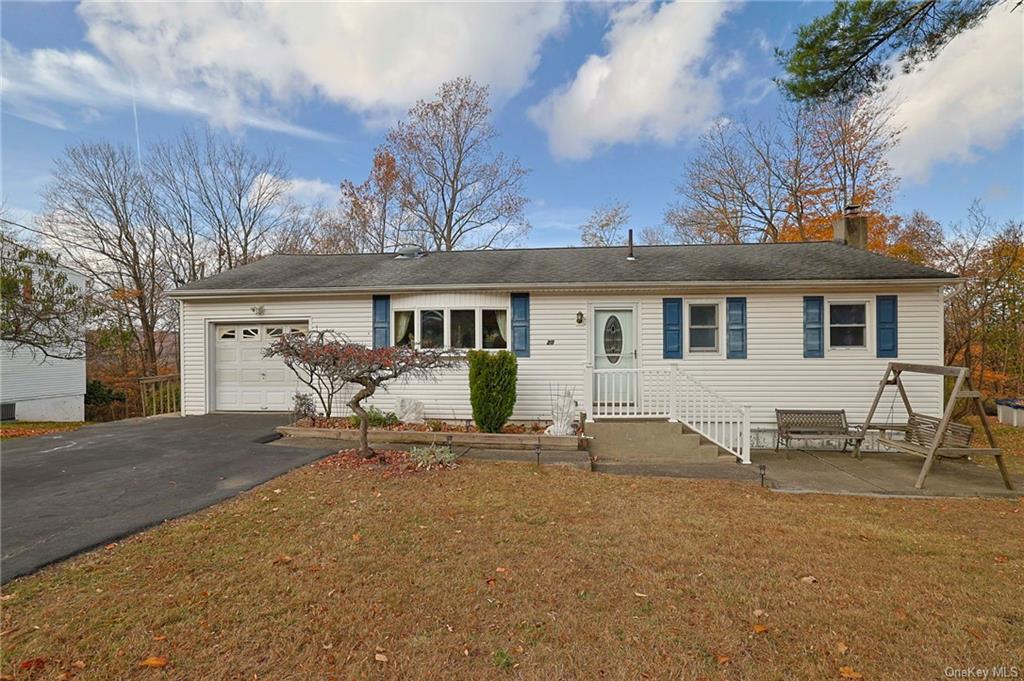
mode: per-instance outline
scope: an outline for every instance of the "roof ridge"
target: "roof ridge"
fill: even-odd
[[[431,255],[476,253],[558,251],[568,250],[595,251],[629,248],[628,244],[593,246],[582,245],[498,248],[490,249],[463,249],[424,251],[425,254]],[[848,246],[831,240],[806,240],[800,241],[724,243],[634,244],[634,249],[663,248],[729,247],[763,247],[832,244]],[[324,257],[347,256],[389,256],[396,257],[400,254],[396,251],[383,253],[371,252],[303,253],[272,253],[262,257],[261,261],[272,257]]]

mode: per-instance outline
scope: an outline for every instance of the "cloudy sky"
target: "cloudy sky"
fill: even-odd
[[[392,120],[446,79],[467,74],[491,87],[501,147],[532,169],[528,184],[533,245],[568,244],[577,241],[577,226],[594,206],[614,199],[631,202],[634,227],[659,224],[702,129],[719,117],[769,117],[782,101],[770,80],[779,73],[771,50],[790,43],[794,27],[829,9],[825,3],[509,4],[120,4],[95,2],[48,4],[2,3],[2,197],[14,215],[27,219],[36,211],[54,159],[67,144],[104,139],[134,146],[174,135],[184,127],[207,124],[256,146],[272,145],[286,156],[301,196],[333,198],[339,179],[364,180],[372,153]],[[982,25],[955,40],[938,59],[921,72],[898,77],[891,90],[899,103],[896,120],[907,129],[890,161],[903,179],[896,208],[903,213],[919,208],[944,221],[958,220],[976,197],[1000,220],[1024,216],[1024,18],[1000,5]]]

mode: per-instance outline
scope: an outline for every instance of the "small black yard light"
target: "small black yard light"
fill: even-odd
[[[766,464],[758,464],[758,468],[760,477],[760,483],[763,488],[765,485],[766,468],[767,468]]]

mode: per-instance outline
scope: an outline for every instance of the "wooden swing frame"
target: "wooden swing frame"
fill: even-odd
[[[889,427],[871,423],[886,386],[895,386],[906,410],[908,419],[916,415],[902,382],[902,374],[906,372],[953,377],[955,381],[944,411],[929,444],[922,446],[913,445],[906,440],[895,440],[884,435],[878,439],[883,444],[903,452],[924,457],[925,461],[914,487],[920,490],[937,457],[961,457],[977,455],[994,455],[1000,473],[1007,489],[1014,490],[1003,457],[1003,451],[997,444],[983,408],[980,392],[974,389],[971,381],[969,369],[961,367],[890,362],[872,403],[860,432],[861,437],[854,449],[854,456],[860,457],[861,444],[869,427],[876,430],[901,430],[901,427]],[[948,446],[945,441],[957,402],[961,399],[967,399],[971,401],[984,429],[990,448]]]

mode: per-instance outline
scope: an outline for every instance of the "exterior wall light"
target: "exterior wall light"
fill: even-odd
[[[263,316],[265,312],[265,307],[262,305],[255,305],[250,308],[253,313],[258,316]]]

